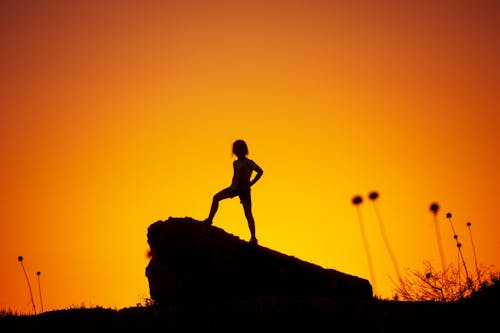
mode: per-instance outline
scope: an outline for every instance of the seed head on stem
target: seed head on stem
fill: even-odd
[[[377,204],[377,200],[379,197],[379,193],[375,191],[371,191],[368,196],[373,203],[375,211],[379,224],[380,231],[386,247],[386,249],[390,257],[395,271],[399,281],[402,285],[403,282],[398,263],[396,257],[393,252],[388,238],[386,232],[384,224]]]
[[[373,265],[369,247],[368,240],[367,238],[365,229],[359,206],[363,201],[363,198],[359,195],[357,195],[352,198],[352,202],[355,206],[357,209],[358,217],[360,228],[362,238],[364,246],[368,264],[368,266],[370,274],[372,286],[372,288],[375,293],[376,288],[375,277]]]
[[[462,245],[458,240],[458,236],[455,232],[452,221],[452,215],[449,211],[446,215],[450,223],[451,228],[454,236],[452,237],[455,239],[457,248],[458,248],[459,256],[461,260],[464,267],[465,272],[467,280],[468,281],[470,281],[469,277],[468,272],[465,261],[463,257],[462,250],[461,252]]]
[[[42,314],[44,310],[43,311],[43,306],[42,295],[41,291],[40,278],[41,272],[39,271],[37,271],[37,277],[38,283],[39,295],[41,310]]]
[[[23,259],[25,259],[21,256],[18,256],[18,260],[20,263],[22,267],[27,283],[30,295],[31,302],[33,307],[34,314],[36,315],[36,309],[35,304],[33,298],[31,286],[23,263]]]
[[[471,226],[471,222],[467,222],[466,226],[467,225],[469,232],[471,243],[473,249],[474,259],[476,270],[476,277],[479,283],[480,278],[480,274],[479,272],[475,248],[472,236]]]
[[[354,205],[358,205],[362,203],[363,201],[362,197],[358,195],[357,195],[352,198],[352,202]]]
[[[374,191],[373,191],[369,193],[369,199],[373,201],[377,199],[379,196],[378,192]]]
[[[437,214],[437,213],[439,210],[439,206],[438,204],[434,202],[434,203],[431,204],[429,210],[430,208],[430,210],[433,214]]]
[[[440,227],[438,223],[437,214],[439,210],[439,206],[437,202],[432,202],[429,208],[432,213],[433,213],[434,219],[434,223],[436,235],[441,262],[443,273],[443,275],[446,270],[446,262],[443,248],[442,243],[440,231]]]

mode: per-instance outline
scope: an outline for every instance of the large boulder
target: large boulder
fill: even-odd
[[[331,269],[327,269],[272,250],[259,245],[253,245],[219,228],[188,217],[180,218],[169,217],[167,221],[158,221],[149,226],[147,234],[151,257],[146,270],[151,298],[159,304],[167,304],[183,301],[225,299],[245,299],[266,296],[291,297],[306,298],[321,297],[364,300],[373,298],[372,287],[367,280]]]

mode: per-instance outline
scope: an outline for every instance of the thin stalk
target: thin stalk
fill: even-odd
[[[446,270],[446,262],[443,247],[441,237],[439,224],[438,223],[437,214],[434,214],[434,223],[439,252],[441,261],[442,268],[443,274]]]
[[[34,301],[31,287],[28,276],[26,272],[25,268],[23,264],[23,258],[24,257],[20,256],[17,258],[21,265],[27,282],[29,290],[31,301],[33,308],[34,313],[36,316],[36,307]]]
[[[373,285],[373,293],[376,294],[376,286],[374,270],[371,256],[368,241],[366,234],[365,228],[360,210],[359,205],[362,201],[361,197],[356,197],[352,200],[355,205],[357,210],[360,227],[361,234],[367,258],[368,266],[372,283]]]
[[[39,296],[41,308],[41,310],[42,314],[44,310],[43,309],[43,305],[41,289],[40,278],[40,274],[41,274],[39,270],[37,273],[38,286],[39,292]]]
[[[399,267],[398,263],[390,245],[388,238],[386,234],[385,227],[383,222],[377,205],[375,201],[376,200],[372,200],[377,218],[378,218],[380,230],[387,250],[389,254],[393,264],[396,273],[401,284],[402,282],[402,278]]]
[[[479,283],[480,277],[480,275],[477,261],[476,252],[473,240],[471,228],[471,222],[467,222],[467,225],[469,232],[471,243],[473,250],[474,259],[475,265],[476,270],[477,280]]]
[[[456,243],[462,263],[465,271],[467,282],[471,281],[469,279],[468,271],[466,265],[461,249],[462,245],[458,240],[458,236],[455,232],[452,221],[452,215],[451,213],[447,213],[447,217],[450,223],[453,233],[453,238],[455,239]]]

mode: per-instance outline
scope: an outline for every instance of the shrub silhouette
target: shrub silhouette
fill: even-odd
[[[423,270],[415,270],[407,269],[406,274],[403,279],[404,283],[396,285],[394,289],[394,299],[406,301],[429,301],[452,302],[472,297],[485,290],[489,286],[493,284],[498,284],[499,275],[491,270],[491,267],[482,269],[478,268],[478,276],[473,280],[464,281],[460,279],[460,269],[450,266],[444,271],[439,271],[435,269],[429,261],[423,261]]]
[[[477,294],[488,286],[494,284],[498,285],[499,278],[499,274],[492,271],[491,267],[485,268],[478,267],[474,246],[473,246],[476,268],[475,277],[469,275],[462,251],[462,245],[459,241],[452,222],[452,215],[449,211],[445,216],[449,221],[460,259],[456,266],[445,266],[444,257],[442,249],[437,220],[437,213],[440,206],[436,203],[432,203],[430,209],[434,216],[434,221],[441,257],[442,271],[436,270],[429,261],[424,261],[424,268],[421,270],[415,270],[407,269],[406,274],[401,284],[395,285],[394,292],[394,298],[399,300],[412,301],[433,301],[450,302],[469,298]],[[466,277],[465,282],[461,277],[461,272],[460,265],[464,268]],[[470,232],[471,223],[468,221],[467,226]],[[472,233],[471,235],[471,244],[472,242]]]

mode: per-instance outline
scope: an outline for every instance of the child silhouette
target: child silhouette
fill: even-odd
[[[218,208],[220,201],[229,198],[233,198],[238,195],[243,206],[245,216],[248,222],[248,226],[251,234],[250,243],[257,244],[257,239],[255,235],[255,224],[252,212],[251,203],[251,193],[250,189],[261,177],[263,173],[263,169],[250,159],[246,158],[249,152],[246,142],[242,140],[236,140],[232,146],[233,155],[236,155],[237,159],[233,163],[233,168],[234,172],[231,185],[214,195],[210,210],[209,215],[204,222],[211,225]],[[252,173],[256,171],[255,177],[251,179]]]

